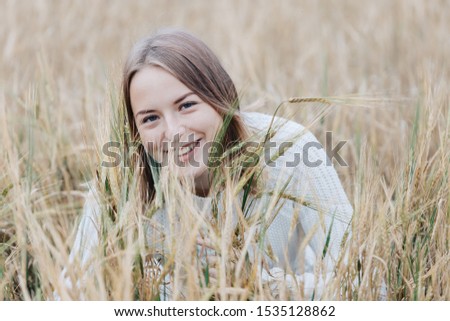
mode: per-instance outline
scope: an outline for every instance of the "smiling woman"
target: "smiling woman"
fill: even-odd
[[[155,152],[155,158],[163,156],[166,144],[179,154],[180,149],[193,141],[201,140],[193,159],[198,166],[188,166],[181,172],[195,175],[197,194],[208,194],[209,184],[205,178],[208,153],[205,143],[213,141],[221,122],[230,111],[238,109],[239,105],[238,94],[232,81],[213,52],[200,40],[186,32],[174,31],[160,33],[150,38],[144,39],[135,45],[129,56],[125,65],[123,79],[123,92],[131,133],[135,138],[139,136],[143,144],[138,152],[147,169],[143,174],[141,189],[144,199],[151,201],[154,195],[153,180],[148,164],[145,151],[151,153]],[[225,150],[248,138],[247,129],[238,113],[232,115],[222,142]],[[168,145],[176,139],[180,140],[177,147]]]
[[[156,66],[149,66],[143,68],[135,74],[130,85],[130,97],[131,105],[139,135],[146,150],[157,162],[162,163],[168,158],[169,148],[174,150],[175,158],[181,170],[180,174],[193,177],[196,194],[207,195],[211,182],[207,171],[208,159],[208,153],[204,152],[208,142],[212,142],[217,134],[222,123],[222,117],[212,106],[202,100],[180,81],[163,68]]]
[[[184,31],[166,31],[140,41],[132,50],[125,65],[123,77],[123,96],[132,138],[140,146],[133,167],[136,179],[138,199],[143,205],[138,212],[139,222],[144,221],[144,251],[139,250],[141,258],[147,262],[155,262],[154,258],[158,257],[159,273],[140,273],[152,276],[142,282],[152,284],[150,298],[170,299],[205,298],[217,292],[216,298],[227,299],[227,293],[240,293],[242,299],[261,297],[266,288],[274,298],[318,298],[325,292],[327,283],[332,279],[334,266],[339,258],[345,235],[349,232],[352,210],[335,171],[321,148],[308,149],[308,160],[315,160],[312,167],[309,162],[291,162],[313,143],[318,146],[316,138],[301,125],[284,119],[261,114],[240,112],[238,96],[234,84],[213,53],[202,41]],[[109,225],[105,223],[97,191],[92,190],[88,197],[71,256],[72,264],[81,263],[83,269],[92,271],[97,254],[108,252],[100,249],[106,247],[102,238]],[[176,196],[173,192],[178,182],[182,182],[181,191]],[[142,271],[155,264],[140,263]],[[219,159],[219,166],[212,166],[212,159]],[[282,289],[288,289],[288,294],[282,294]],[[340,294],[332,293],[328,299]],[[76,285],[81,289],[82,280]],[[199,275],[196,266],[201,266]],[[266,148],[275,146],[275,150]]]

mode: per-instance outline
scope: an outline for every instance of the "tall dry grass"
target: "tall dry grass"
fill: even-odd
[[[55,290],[64,299],[81,297],[77,289],[68,290],[60,279],[61,270],[67,263],[86,189],[84,183],[98,174],[106,195],[119,207],[114,210],[105,208],[105,213],[118,214],[105,237],[108,251],[100,255],[105,259],[95,268],[98,284],[88,283],[82,294],[89,299],[152,299],[155,291],[143,285],[138,261],[142,255],[142,218],[129,205],[134,195],[129,173],[119,168],[108,170],[100,167],[102,143],[112,139],[121,139],[117,132],[117,93],[121,64],[134,41],[161,26],[182,26],[199,35],[218,55],[242,92],[243,106],[263,97],[266,102],[261,111],[273,113],[278,103],[292,96],[342,96],[348,102],[338,105],[310,129],[323,143],[325,131],[333,131],[334,140],[347,140],[341,154],[350,166],[337,169],[355,211],[347,262],[341,261],[336,268],[336,277],[328,286],[323,297],[362,300],[378,299],[384,285],[388,300],[448,300],[450,296],[449,239],[450,187],[450,118],[449,107],[450,7],[448,1],[250,1],[243,3],[236,1],[130,1],[76,1],[6,1],[1,4],[0,63],[0,298],[4,300],[30,300],[51,299]],[[186,253],[193,250],[193,240],[188,238],[173,257],[179,279],[175,280],[187,299],[231,298],[246,299],[274,299],[260,283],[254,267],[250,266],[241,274],[226,268],[230,245],[218,236],[217,244],[224,252],[221,284],[205,286],[205,275]],[[304,124],[310,124],[315,118],[314,105],[290,105],[282,112]],[[200,228],[192,221],[197,213],[187,205],[186,226]],[[72,280],[81,279],[86,271],[70,270]],[[129,201],[124,196],[124,188],[131,188]],[[182,205],[192,204],[185,194]],[[184,194],[181,189],[166,192]],[[303,298],[300,292],[289,298]]]

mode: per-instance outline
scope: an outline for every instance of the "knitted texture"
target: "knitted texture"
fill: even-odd
[[[283,280],[292,288],[301,283],[306,297],[314,291],[316,298],[320,297],[323,287],[332,276],[334,264],[340,253],[341,244],[346,232],[350,233],[349,225],[353,211],[334,168],[330,163],[324,150],[314,136],[301,125],[292,121],[254,112],[240,114],[246,125],[255,135],[251,138],[261,143],[271,125],[275,134],[271,137],[269,147],[265,151],[265,159],[270,160],[279,152],[280,148],[288,146],[278,158],[265,164],[266,180],[262,197],[253,203],[253,211],[259,212],[270,199],[271,195],[284,188],[285,197],[266,215],[274,218],[266,233],[266,244],[272,248],[275,259],[269,261],[269,271],[262,271],[263,280],[268,281],[275,292],[278,281]],[[71,253],[71,262],[77,257],[80,264],[87,264],[99,242],[100,220],[100,206],[94,192],[90,191],[87,197],[82,217]],[[314,273],[315,263],[323,254],[328,234],[329,240],[325,262],[325,278]],[[164,207],[153,216],[154,222],[161,227],[162,232],[167,231],[167,217]],[[192,196],[200,209],[207,209],[211,199],[207,197]],[[300,252],[300,246],[305,239],[309,240]],[[147,237],[149,243],[153,238],[150,230]],[[293,275],[286,276],[286,271],[292,271]],[[162,299],[170,299],[169,295]]]

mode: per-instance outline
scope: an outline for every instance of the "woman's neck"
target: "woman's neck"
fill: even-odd
[[[209,170],[205,170],[204,172],[194,179],[194,192],[197,196],[201,197],[205,197],[209,196],[210,191],[212,183],[212,174]]]

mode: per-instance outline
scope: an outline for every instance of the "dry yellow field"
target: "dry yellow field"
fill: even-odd
[[[102,159],[101,145],[113,136],[108,130],[117,103],[122,63],[134,42],[162,27],[181,27],[193,32],[208,44],[219,57],[235,82],[242,98],[242,109],[273,113],[277,105],[290,97],[331,97],[336,103],[327,115],[311,126],[311,130],[323,144],[326,131],[332,131],[334,141],[347,141],[340,153],[349,166],[335,166],[354,209],[353,230],[348,263],[336,266],[336,278],[323,297],[350,300],[377,300],[384,285],[387,300],[450,300],[450,111],[449,89],[450,79],[450,2],[417,0],[343,1],[199,1],[5,1],[0,2],[0,215],[0,300],[51,300],[56,289],[63,299],[79,297],[76,291],[64,290],[59,275],[67,262],[86,189],[83,184],[92,178]],[[136,295],[137,285],[130,266],[119,262],[102,269],[107,276],[99,288],[86,289],[88,299],[148,299],[144,294]],[[315,104],[288,105],[282,112],[307,126],[317,114]],[[239,289],[234,299],[277,299],[257,290],[246,280],[234,280],[228,287]],[[206,299],[211,293],[193,284],[188,299]]]

